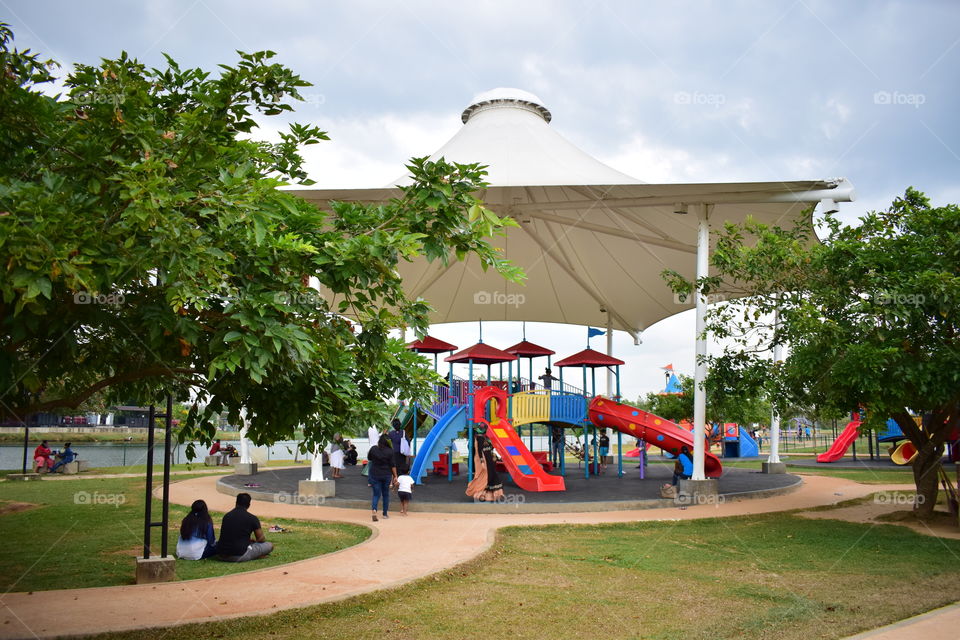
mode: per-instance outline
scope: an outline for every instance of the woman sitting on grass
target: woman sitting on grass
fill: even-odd
[[[202,500],[196,500],[192,504],[190,513],[183,519],[180,529],[180,536],[177,543],[176,554],[180,559],[201,560],[216,554],[214,529],[212,519],[209,514],[207,504]]]

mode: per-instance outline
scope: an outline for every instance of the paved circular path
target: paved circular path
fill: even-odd
[[[280,610],[334,601],[380,589],[394,587],[469,560],[491,547],[497,528],[513,525],[580,524],[724,517],[828,505],[885,490],[895,489],[903,486],[862,485],[846,480],[824,477],[805,477],[803,487],[787,495],[686,508],[558,514],[460,514],[422,513],[371,523],[368,511],[260,502],[255,502],[252,511],[267,524],[274,517],[350,522],[370,526],[375,534],[359,545],[328,555],[276,567],[215,578],[158,584],[5,594],[0,599],[3,609],[0,638],[46,638],[175,625],[271,613]],[[184,505],[202,497],[213,510],[228,511],[235,499],[216,490],[217,477],[200,477],[171,485],[171,501]],[[956,638],[960,607],[934,617]],[[371,565],[371,560],[380,563],[376,576],[358,574],[356,567]]]

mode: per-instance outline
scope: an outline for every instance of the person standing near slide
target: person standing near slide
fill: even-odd
[[[475,436],[474,457],[474,478],[468,485],[465,493],[476,501],[493,502],[503,497],[503,486],[495,467],[494,449],[491,441],[486,435],[486,428],[481,426],[477,428]]]

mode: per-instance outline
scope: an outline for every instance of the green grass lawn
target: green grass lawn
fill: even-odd
[[[819,467],[799,466],[791,466],[789,458],[784,458],[789,473],[826,476],[846,479],[865,484],[913,484],[912,468],[906,467],[901,470],[848,470],[832,468],[828,466]],[[762,460],[723,460],[723,467],[732,468],[758,470],[762,468]]]
[[[467,638],[508,637],[512,639],[573,638],[649,638],[654,639],[775,638],[779,639],[836,638],[885,624],[953,601],[960,590],[960,541],[928,538],[899,526],[809,520],[785,513],[735,518],[694,521],[583,526],[518,527],[502,530],[493,549],[479,559],[406,586],[339,602],[254,618],[101,636],[107,638],[186,640],[201,637],[227,637],[235,640],[264,638]]]
[[[106,479],[90,478],[70,481],[55,479],[27,482],[0,482],[0,525],[7,551],[0,556],[0,591],[26,591],[128,584],[133,582],[135,556],[142,555],[144,482],[139,479],[118,478]],[[359,543],[370,535],[369,528],[346,524],[262,519],[263,527],[278,523],[289,531],[267,536],[277,548],[268,558],[244,564],[222,563],[215,560],[177,562],[176,572],[179,579],[203,578],[264,568],[320,555]],[[171,504],[170,513],[169,552],[174,552],[180,522],[188,509]],[[160,531],[154,529],[152,554],[160,554]],[[161,503],[154,499],[154,521],[159,520]],[[217,533],[221,514],[213,514]],[[26,510],[18,510],[17,503],[26,503]]]

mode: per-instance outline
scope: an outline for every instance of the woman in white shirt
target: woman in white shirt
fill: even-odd
[[[192,504],[190,513],[183,519],[180,529],[180,535],[177,542],[176,553],[178,558],[191,560],[200,560],[216,554],[216,541],[212,519],[209,514],[207,504],[202,500],[196,500]]]

